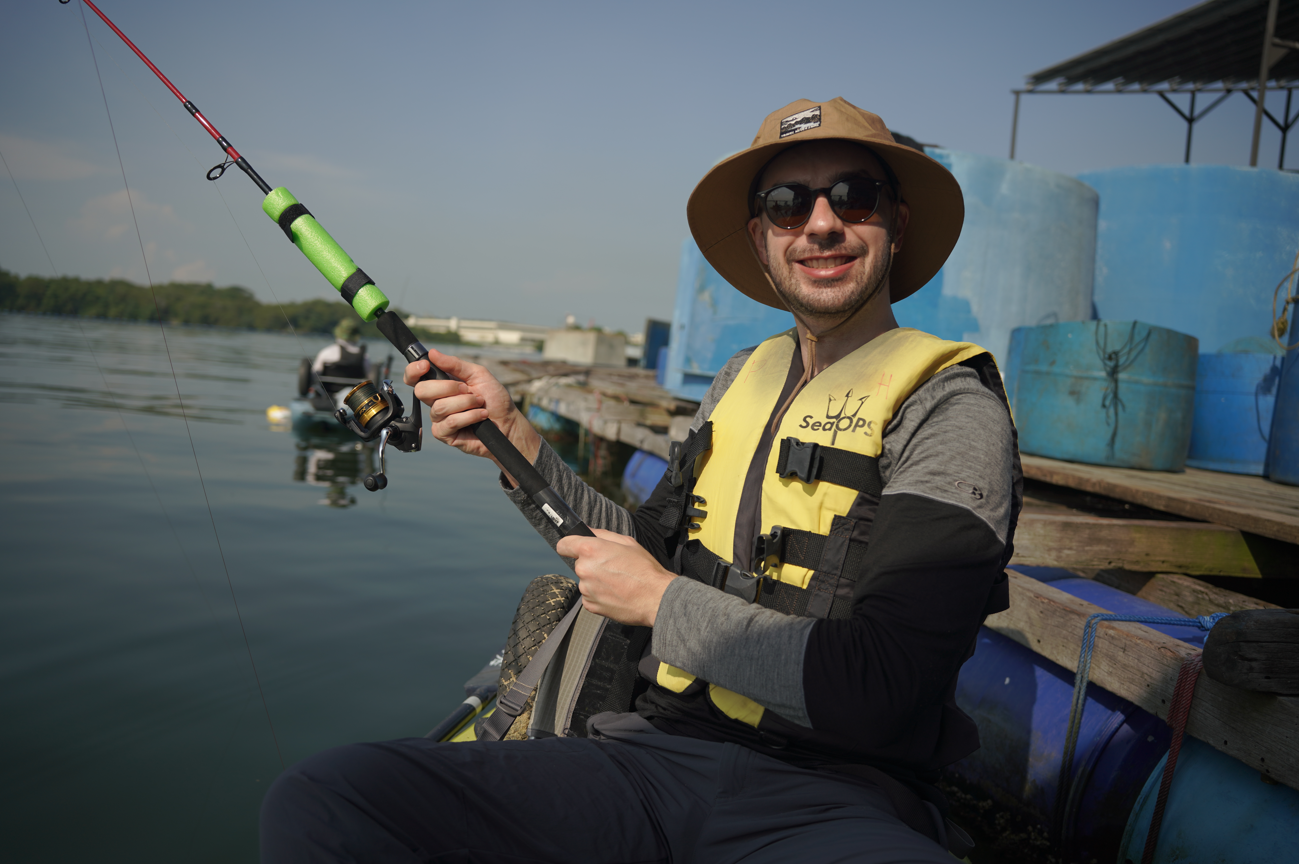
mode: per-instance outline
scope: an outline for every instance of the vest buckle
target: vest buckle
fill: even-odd
[[[672,487],[682,487],[684,480],[681,470],[681,459],[683,447],[683,442],[672,441],[669,446],[668,463],[669,463],[666,478]]]
[[[816,480],[821,472],[823,461],[819,444],[815,442],[804,442],[792,437],[787,437],[782,443],[781,452],[776,470],[779,477],[797,476],[802,482],[810,484]]]
[[[757,573],[765,575],[768,568],[768,559],[773,557],[779,560],[783,554],[784,542],[786,538],[785,529],[781,526],[773,526],[772,531],[766,534],[760,534],[755,537],[752,560],[754,568]]]
[[[752,575],[724,561],[718,560],[714,564],[711,580],[712,587],[740,598],[749,603],[757,602],[763,591],[763,584],[769,577]]]

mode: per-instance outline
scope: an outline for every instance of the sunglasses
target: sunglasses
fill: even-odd
[[[814,189],[799,183],[782,184],[756,194],[756,201],[773,224],[782,229],[789,230],[799,228],[809,220],[817,199],[825,194],[834,214],[846,223],[862,223],[870,219],[877,211],[883,189],[889,188],[887,182],[870,178],[853,178],[840,181],[829,187]]]

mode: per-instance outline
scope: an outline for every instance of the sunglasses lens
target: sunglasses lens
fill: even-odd
[[[876,211],[879,201],[880,187],[874,182],[859,180],[846,180],[835,184],[830,190],[829,198],[832,209],[846,222],[858,223],[867,221]]]
[[[774,225],[784,229],[792,229],[804,223],[811,212],[813,199],[810,190],[804,185],[787,185],[770,189],[765,198],[766,213]]]

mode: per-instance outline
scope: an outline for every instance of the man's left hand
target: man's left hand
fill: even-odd
[[[662,567],[634,538],[601,529],[593,529],[597,537],[569,536],[561,539],[556,548],[560,555],[575,559],[575,569],[586,608],[592,612],[624,624],[653,626],[661,599],[669,582],[677,576]]]

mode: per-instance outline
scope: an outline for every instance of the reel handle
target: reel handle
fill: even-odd
[[[475,435],[508,474],[518,482],[520,487],[554,524],[561,536],[577,535],[594,536],[591,530],[550,486],[545,479],[492,420],[482,420],[465,428]],[[385,311],[379,313],[375,320],[378,330],[411,362],[427,358],[428,352],[397,314]],[[420,380],[460,380],[431,364],[431,370]]]

